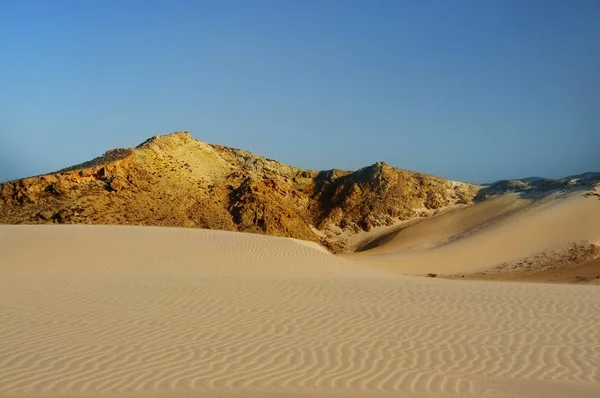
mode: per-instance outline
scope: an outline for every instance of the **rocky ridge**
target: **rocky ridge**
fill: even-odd
[[[587,196],[599,196],[600,186],[600,173],[590,172],[558,179],[553,179],[537,177],[514,180],[501,180],[488,185],[480,189],[474,200],[477,201],[484,200],[490,197],[507,193],[517,193],[526,196],[533,197],[546,194],[553,191],[562,191],[585,190]]]
[[[113,150],[98,158],[54,173],[7,182],[0,185],[0,223],[68,223],[145,225],[191,227],[229,230],[291,237],[319,242],[334,252],[346,251],[347,237],[355,233],[413,218],[430,216],[435,210],[458,204],[471,204],[480,186],[446,180],[441,178],[394,168],[384,163],[378,163],[353,172],[340,170],[314,171],[292,167],[242,150],[200,142],[186,132],[151,138],[135,148]]]

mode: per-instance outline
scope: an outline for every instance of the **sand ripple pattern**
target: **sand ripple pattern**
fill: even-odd
[[[108,264],[104,272],[95,266],[70,272],[65,265],[50,267],[40,261],[36,275],[33,263],[23,262],[24,271],[17,270],[14,253],[0,256],[0,395],[106,395],[118,396],[220,391],[258,391],[336,394],[430,394],[479,395],[481,382],[509,380],[556,382],[589,386],[600,386],[600,289],[593,286],[565,286],[469,282],[383,276],[345,262],[302,245],[287,245],[288,240],[277,241],[269,250],[261,250],[264,240],[236,242],[245,248],[224,254],[221,273],[199,265],[194,273],[190,256],[212,264],[215,248],[197,244],[183,255],[166,249],[170,240],[161,235],[162,245],[150,236],[146,238],[160,260],[143,265],[124,256],[121,273],[117,263]],[[234,245],[239,237],[226,234],[214,238],[222,244]],[[266,264],[278,264],[286,271],[267,276]],[[250,263],[254,276],[244,267],[252,256],[261,257],[263,266]],[[67,253],[62,260],[73,262]]]

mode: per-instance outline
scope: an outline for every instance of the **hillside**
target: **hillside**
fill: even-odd
[[[507,193],[518,193],[522,196],[534,197],[543,196],[553,191],[561,190],[563,191],[590,190],[591,195],[596,186],[600,184],[600,172],[589,172],[558,179],[553,179],[538,177],[533,177],[514,180],[503,180],[497,181],[491,184],[488,184],[480,190],[474,200],[479,201],[495,196]]]
[[[390,226],[402,220],[430,216],[438,210],[457,204],[471,204],[480,187],[471,184],[455,182],[428,175],[393,168],[384,163],[378,163],[353,172],[339,170],[313,171],[296,168],[241,150],[200,142],[185,132],[153,137],[135,148],[110,150],[102,157],[53,173],[0,184],[0,224],[38,224],[49,223],[72,224],[115,224],[190,227],[259,233],[320,242],[334,252],[347,251],[348,236],[380,226]]]

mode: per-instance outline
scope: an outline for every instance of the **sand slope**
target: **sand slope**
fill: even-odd
[[[480,271],[502,263],[518,260],[568,243],[586,240],[595,244],[600,243],[600,200],[577,193],[557,197],[552,196],[535,203],[520,199],[513,195],[508,195],[489,200],[473,206],[426,220],[403,229],[389,237],[379,237],[380,245],[368,250],[352,254],[345,257],[365,264],[394,272],[414,274],[438,273],[445,274]]]
[[[457,207],[430,218],[423,218],[407,221],[394,228],[387,230],[383,229],[379,234],[371,236],[364,234],[366,238],[359,244],[355,251],[362,252],[369,250],[369,254],[378,254],[431,249],[474,233],[509,217],[523,212],[532,205],[532,201],[520,198],[514,194],[508,194],[486,200],[475,205]]]
[[[86,396],[90,397],[167,396],[281,397],[294,396],[560,397],[576,393],[580,398],[600,395],[600,288],[589,286],[541,285],[454,281],[396,276],[373,270],[288,239],[236,233],[186,229],[86,226],[0,226],[0,396]]]

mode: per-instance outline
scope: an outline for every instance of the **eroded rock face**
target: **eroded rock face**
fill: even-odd
[[[46,175],[8,182],[0,185],[0,223],[69,223],[154,225],[232,230],[290,237],[320,242],[335,252],[345,251],[345,235],[418,216],[427,216],[434,210],[457,203],[470,204],[480,187],[469,184],[454,182],[431,176],[393,168],[382,162],[353,172],[338,170],[316,172],[293,167],[241,150],[198,142],[187,133],[175,133],[149,139],[136,148],[113,150],[94,160]]]
[[[458,203],[470,204],[478,188],[469,184],[451,182],[437,177],[396,169],[384,163],[378,163],[346,175],[341,176],[326,184],[317,196],[318,202],[323,210],[322,216],[315,223],[320,229],[332,224],[342,228],[369,230],[373,227],[391,224],[398,220],[404,220],[427,214],[427,210],[437,209]]]

